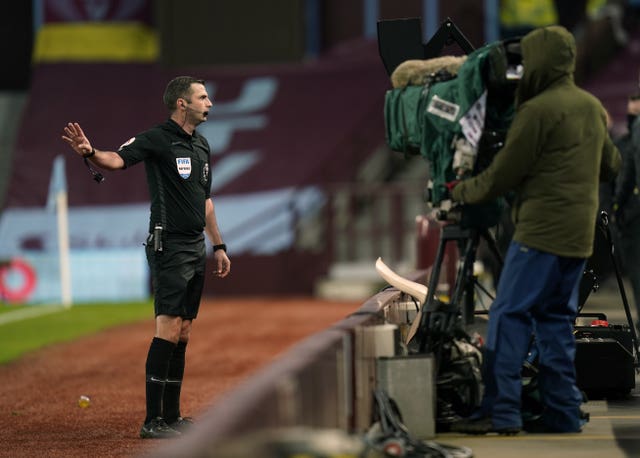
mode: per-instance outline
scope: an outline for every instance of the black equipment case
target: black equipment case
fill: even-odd
[[[601,212],[600,219],[596,229],[596,242],[605,243],[610,253],[610,257],[616,276],[628,324],[609,324],[605,313],[579,313],[577,318],[592,318],[591,325],[575,325],[574,330],[576,341],[576,351],[575,364],[578,387],[591,398],[626,396],[634,387],[639,354],[637,337],[617,259],[614,253],[614,248],[608,223],[608,216],[606,212]],[[593,271],[585,271],[583,283],[588,283],[593,290],[597,290],[597,283],[593,276]],[[580,306],[584,305],[585,295],[581,294]]]
[[[635,374],[634,341],[631,329],[628,325],[610,324],[595,326],[575,326],[576,348],[575,364],[578,387],[586,393],[588,397],[593,399],[603,397],[620,397],[629,393],[635,386]],[[592,316],[605,323],[607,318],[604,313],[588,314],[579,314],[580,317]]]

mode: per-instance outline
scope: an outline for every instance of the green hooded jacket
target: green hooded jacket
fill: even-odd
[[[620,167],[622,157],[608,136],[605,110],[595,97],[576,86],[573,78],[576,50],[574,38],[567,30],[557,25],[533,30],[521,40],[524,72],[516,93],[516,114],[508,132],[504,147],[498,152],[490,166],[477,176],[463,181],[453,188],[452,199],[465,203],[480,203],[515,190],[515,200],[512,206],[512,216],[515,226],[514,240],[530,247],[559,256],[585,258],[591,256],[598,206],[598,182],[611,179]]]

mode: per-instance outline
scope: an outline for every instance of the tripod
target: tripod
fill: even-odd
[[[445,225],[442,229],[436,255],[428,283],[432,290],[438,283],[447,245],[451,242],[456,242],[461,251],[461,257],[462,261],[459,265],[453,290],[449,303],[443,303],[430,291],[423,306],[420,320],[420,324],[415,337],[417,341],[418,351],[422,353],[432,351],[434,342],[443,333],[452,333],[459,324],[460,318],[465,325],[472,324],[474,320],[475,308],[474,293],[476,285],[482,287],[473,273],[473,267],[476,260],[477,250],[481,239],[485,240],[491,252],[501,264],[502,257],[499,251],[494,236],[485,228],[463,228],[458,224],[452,223]]]

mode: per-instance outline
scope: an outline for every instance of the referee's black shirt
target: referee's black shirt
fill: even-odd
[[[149,232],[153,231],[154,226],[159,222],[166,237],[187,238],[202,236],[205,225],[205,200],[210,197],[211,182],[210,163],[210,148],[205,138],[196,132],[191,136],[170,118],[165,123],[154,127],[133,137],[119,148],[118,153],[124,161],[126,168],[144,160],[148,186],[151,199],[151,207]]]

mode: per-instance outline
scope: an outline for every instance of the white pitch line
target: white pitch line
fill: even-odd
[[[44,305],[40,306],[31,306],[18,310],[1,314],[0,315],[0,326],[6,324],[13,322],[45,315],[65,310],[65,307],[58,305]]]

